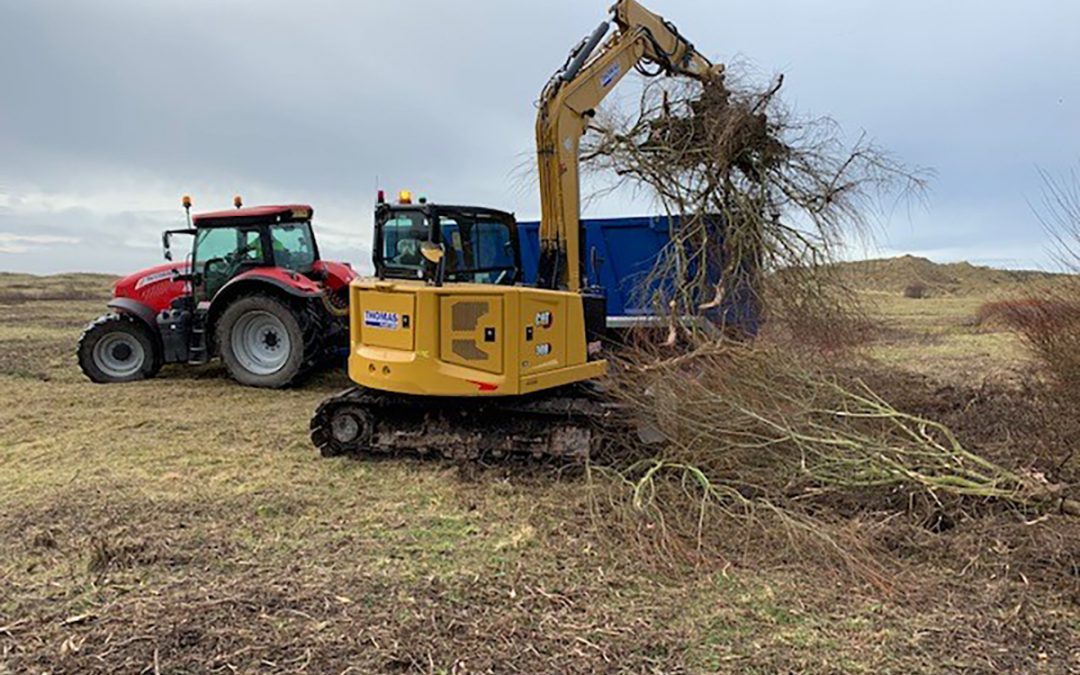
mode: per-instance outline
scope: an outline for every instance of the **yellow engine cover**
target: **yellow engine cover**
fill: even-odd
[[[477,369],[499,375],[503,374],[503,346],[497,337],[503,328],[503,300],[500,296],[484,295],[451,295],[439,297],[440,333],[440,360]]]
[[[349,360],[349,376],[361,386],[398,393],[433,396],[503,396],[529,393],[602,376],[606,371],[606,360],[589,360],[582,299],[579,293],[478,284],[450,284],[438,287],[410,281],[377,281],[360,279],[352,283],[350,293],[351,350]]]

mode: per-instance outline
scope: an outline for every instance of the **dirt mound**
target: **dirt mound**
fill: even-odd
[[[838,268],[851,286],[856,289],[900,294],[913,285],[920,285],[925,289],[923,295],[930,297],[984,295],[1013,286],[1051,279],[1058,275],[1039,271],[1007,270],[975,265],[968,262],[946,263],[937,263],[925,258],[909,255],[893,258],[858,261],[838,264]]]

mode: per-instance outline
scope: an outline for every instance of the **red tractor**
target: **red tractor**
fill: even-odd
[[[185,195],[183,203],[188,215],[188,228],[163,232],[165,259],[172,261],[171,238],[177,235],[193,236],[191,251],[185,263],[166,263],[137,272],[116,282],[109,312],[91,323],[81,335],[77,351],[80,367],[90,380],[100,383],[127,382],[152,377],[167,363],[205,364],[213,356],[220,356],[231,376],[243,385],[272,388],[287,387],[335,352],[348,352],[348,285],[356,276],[348,264],[321,260],[311,224],[313,209],[307,205],[262,206],[243,209],[238,196],[234,201],[237,209],[190,215],[191,199]]]

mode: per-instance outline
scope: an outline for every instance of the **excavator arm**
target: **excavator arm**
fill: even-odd
[[[581,291],[583,284],[582,264],[583,256],[580,223],[579,148],[582,136],[597,106],[633,68],[647,75],[685,76],[705,80],[718,76],[724,66],[714,65],[688,42],[670,22],[644,8],[634,0],[619,0],[611,9],[617,31],[605,41],[611,22],[604,22],[572,51],[565,66],[550,80],[541,95],[536,130],[541,199],[539,287]]]

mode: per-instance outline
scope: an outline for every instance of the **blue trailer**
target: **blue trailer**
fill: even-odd
[[[586,258],[591,260],[595,249],[598,269],[589,264],[584,271],[590,285],[602,287],[606,294],[608,328],[624,328],[657,323],[655,309],[648,304],[650,292],[644,285],[662,250],[670,242],[671,220],[665,216],[583,219]],[[740,327],[747,334],[756,334],[758,329],[758,310],[752,294],[745,288],[736,293],[729,289],[726,302],[719,308],[705,313],[714,323]],[[535,283],[539,258],[538,221],[518,222],[523,271],[525,283]],[[709,275],[715,280],[719,280],[720,269]]]
[[[655,313],[646,305],[642,285],[654,265],[661,250],[669,240],[668,218],[656,216],[582,220],[585,233],[584,251],[597,251],[598,270],[591,269],[591,265],[584,271],[590,284],[602,287],[606,291],[608,322],[609,327],[627,327],[643,321],[651,321]],[[518,222],[523,271],[526,283],[535,283],[539,258],[538,222]]]

